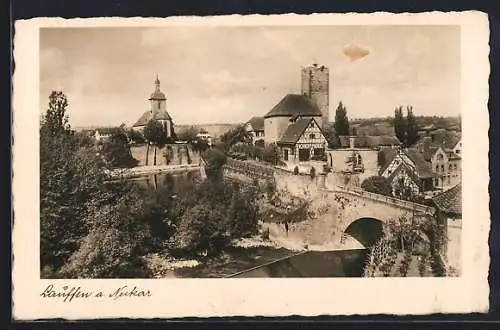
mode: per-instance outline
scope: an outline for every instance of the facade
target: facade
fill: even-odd
[[[461,134],[456,132],[449,132],[445,130],[436,130],[431,134],[422,138],[417,144],[417,148],[427,161],[431,163],[432,170],[436,174],[434,185],[440,189],[445,190],[456,185],[461,182],[461,161],[462,147]]]
[[[101,141],[105,140],[108,138],[112,135],[120,132],[120,127],[103,127],[101,128],[95,129],[93,136],[96,139],[94,140]]]
[[[308,96],[318,107],[322,115],[321,124],[319,118],[317,120],[323,130],[329,119],[329,69],[323,65],[312,64],[314,65],[301,68],[301,88],[302,94]]]
[[[198,138],[204,141],[209,145],[207,146],[212,146],[212,137],[206,130],[202,129],[196,136]]]
[[[434,181],[435,175],[432,171],[431,166],[416,149],[409,148],[407,149],[385,149],[381,151],[384,153],[385,162],[384,166],[379,170],[379,175],[388,179],[393,188],[393,192],[396,192],[404,186],[411,187],[413,195],[424,196],[426,193],[434,190]]]
[[[444,256],[452,275],[460,275],[461,267],[461,249],[462,215],[462,184],[458,184],[453,187],[439,194],[432,199],[437,211],[437,218],[443,229],[445,236]]]
[[[264,142],[264,117],[253,117],[245,124],[245,128],[249,133],[252,137],[252,142],[254,145],[260,141]]]
[[[166,97],[164,93],[160,89],[160,81],[157,75],[155,82],[155,88],[154,92],[150,95],[149,99],[150,103],[150,110],[146,111],[132,127],[133,130],[144,132],[143,131],[148,122],[153,119],[161,123],[166,131],[167,137],[171,137],[173,134],[173,127],[174,127],[172,119],[166,109]]]
[[[326,156],[327,141],[318,123],[314,118],[307,117],[305,118],[299,117],[290,122],[290,123],[282,137],[277,143],[278,146],[282,154],[282,159],[289,164],[296,164],[300,162],[306,162],[312,160],[324,161]]]

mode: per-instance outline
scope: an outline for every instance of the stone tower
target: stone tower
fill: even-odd
[[[301,68],[301,86],[302,94],[306,95],[317,104],[322,114],[321,125],[324,128],[326,124],[330,122],[329,113],[329,69],[323,65],[313,64],[313,65]]]

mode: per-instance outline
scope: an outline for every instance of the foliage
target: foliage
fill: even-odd
[[[123,132],[118,132],[111,135],[103,144],[102,149],[102,153],[104,158],[109,166],[113,168],[117,167],[120,168],[128,168],[136,166],[139,162],[133,158],[131,153],[127,135]]]
[[[406,144],[406,127],[407,127],[405,119],[403,115],[403,110],[402,106],[400,106],[395,109],[394,122],[394,131],[397,138],[404,144]]]
[[[185,129],[181,131],[179,131],[177,136],[180,141],[185,141],[189,143],[191,143],[197,140],[197,135],[200,131],[199,129],[194,126],[190,126]]]
[[[367,178],[362,182],[361,187],[362,189],[373,193],[380,194],[388,196],[392,196],[392,188],[388,180],[385,178],[381,176],[372,176]]]
[[[220,179],[222,174],[222,167],[226,162],[226,155],[221,151],[217,149],[208,149],[203,153],[202,157],[207,163],[205,169],[207,176],[212,179]]]
[[[410,265],[412,259],[412,255],[411,251],[407,250],[404,254],[400,264],[399,269],[400,274],[402,277],[406,277],[407,276]]]
[[[239,142],[248,143],[252,144],[251,143],[252,141],[252,137],[249,132],[245,129],[244,125],[240,125],[224,133],[220,138],[220,139],[224,144],[224,145],[227,151],[230,147]]]
[[[127,136],[129,140],[135,143],[140,144],[144,143],[145,141],[145,139],[142,133],[139,131],[133,129],[129,129],[126,133]]]
[[[347,111],[345,107],[342,103],[343,102],[339,102],[339,104],[336,110],[334,128],[336,136],[343,136],[348,135],[350,134],[349,127],[349,123],[347,115]]]
[[[418,138],[418,128],[415,117],[413,113],[413,107],[409,106],[407,108],[407,114],[406,125],[407,123],[406,132],[406,143],[409,147],[413,145],[417,142]]]
[[[41,130],[46,136],[53,137],[57,136],[61,134],[68,134],[70,131],[70,127],[67,115],[66,114],[66,110],[68,106],[68,101],[64,93],[60,91],[52,91],[49,97],[49,102],[47,111],[42,120]]]
[[[298,166],[295,166],[293,172],[294,175],[298,175],[299,174],[299,170]]]
[[[167,137],[167,133],[163,124],[156,120],[152,119],[146,125],[144,129],[144,136],[148,143],[152,143],[155,147],[154,152],[154,165],[156,165],[156,158],[157,148],[161,148],[168,142],[170,142]]]

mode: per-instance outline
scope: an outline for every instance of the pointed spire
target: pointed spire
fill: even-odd
[[[160,83],[159,79],[158,74],[156,74],[155,87],[156,85],[155,90],[157,92],[161,91],[160,90]]]

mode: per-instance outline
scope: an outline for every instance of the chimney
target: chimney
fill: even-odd
[[[350,149],[354,149],[355,147],[355,141],[356,137],[351,135],[350,137],[349,135],[349,141]]]

